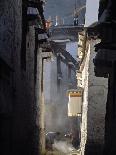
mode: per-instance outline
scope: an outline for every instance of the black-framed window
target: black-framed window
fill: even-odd
[[[61,67],[61,58],[59,54],[57,57],[57,89],[59,92],[61,85],[61,80],[62,76]]]

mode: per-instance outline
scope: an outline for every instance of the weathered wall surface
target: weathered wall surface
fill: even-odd
[[[13,155],[18,155],[22,154],[29,155],[36,154],[38,149],[38,145],[36,139],[35,131],[37,128],[35,123],[35,119],[34,84],[34,46],[35,36],[34,27],[30,27],[27,36],[27,40],[26,63],[26,71],[21,69],[20,60],[21,49],[22,29],[22,1],[18,0],[1,0],[0,3],[0,57],[12,68],[11,75],[8,75],[8,82],[3,85],[2,91],[0,91],[0,135],[2,135],[0,142],[1,146],[0,153],[5,155],[10,153]],[[4,94],[8,88],[11,93],[10,96],[11,99],[3,101],[4,95]],[[0,83],[2,81],[0,77]],[[10,88],[8,87],[10,83]],[[10,111],[9,109],[10,106]]]
[[[70,130],[69,127],[68,108],[68,98],[66,95],[67,90],[70,88],[76,88],[76,74],[72,69],[71,72],[70,79],[68,76],[68,65],[64,64],[66,63],[61,62],[61,70],[62,74],[61,81],[59,87],[57,84],[57,58],[54,58],[54,61],[45,63],[44,77],[46,77],[44,80],[44,94],[45,98],[46,116],[46,131],[60,131],[65,132],[69,130]],[[47,72],[46,70],[47,67]]]
[[[6,77],[3,76],[3,79],[0,78],[0,80],[3,85],[0,86],[2,90],[0,93],[0,96],[3,96],[2,99],[0,97],[0,135],[1,138],[0,143],[1,145],[0,154],[7,154],[13,152],[13,147],[14,149],[13,142],[13,136],[15,135],[13,131],[14,107],[14,105],[16,105],[15,97],[16,93],[15,84],[16,84],[15,70],[16,68],[19,77],[19,69],[17,68],[19,65],[19,57],[21,46],[21,1],[17,0],[16,1],[12,0],[8,1],[7,0],[3,1],[4,0],[0,1],[0,48],[0,56],[4,61],[5,59],[6,64],[11,67],[10,73],[10,75],[8,70],[5,71]],[[9,98],[6,100],[8,93],[7,88],[11,93],[9,94],[10,100]],[[14,59],[17,63],[15,65]],[[3,66],[3,71],[4,69],[4,64]],[[1,73],[1,69],[0,71]],[[4,83],[3,82],[4,79]],[[7,96],[6,94],[7,92]]]
[[[86,154],[94,153],[95,154],[102,154],[102,151],[104,143],[105,124],[106,103],[107,98],[108,80],[108,79],[103,78],[95,77],[94,72],[93,58],[95,57],[94,46],[96,43],[97,45],[97,41],[91,41],[90,44],[90,49],[91,53],[90,57],[89,68],[88,87],[88,105],[87,122],[87,141]]]
[[[90,58],[90,51],[89,49],[87,54],[84,68],[82,72],[82,82],[80,84],[80,88],[81,86],[84,90],[83,95],[83,102],[82,113],[82,117],[81,132],[81,151],[82,155],[84,155],[86,140],[87,142],[87,118],[88,102],[88,78],[89,74],[88,70]]]
[[[20,64],[20,54],[19,56],[19,57],[15,56],[14,63],[15,65],[16,63],[14,75],[15,89],[14,107],[13,118],[13,152],[15,155],[17,150],[19,154],[29,154],[31,155],[33,153],[35,154],[37,148],[35,145],[35,139],[36,141],[35,133],[36,127],[37,129],[35,122],[35,101],[34,96],[35,98],[34,92],[35,94],[34,87],[34,46],[35,36],[34,27],[29,27],[29,31],[27,33],[27,40],[26,59],[26,70],[22,70],[21,67],[21,65],[17,65],[17,60]],[[16,51],[20,53],[20,51],[17,47]]]
[[[5,60],[9,63],[11,63],[12,59],[11,54],[12,56],[12,52],[13,54],[15,50],[14,44],[15,40],[15,36],[16,28],[14,27],[18,26],[18,25],[17,21],[16,23],[17,17],[20,22],[20,26],[21,24],[21,2],[17,1],[16,0],[17,4],[16,6],[16,4],[14,0],[12,0],[8,2],[6,0],[4,1],[2,0],[0,3],[0,8],[1,6],[0,13],[0,18],[1,16],[0,21],[0,56],[3,56]],[[21,30],[19,27],[19,32],[20,36],[19,37],[21,36]],[[18,5],[18,10],[16,10],[17,8],[16,8],[17,6]],[[19,47],[20,47],[20,45],[16,45]]]
[[[86,61],[85,66],[87,69],[85,74],[88,76],[85,80],[84,99],[83,106],[82,125],[82,130],[81,134],[82,138],[81,142],[82,148],[82,155],[86,154],[87,155],[91,154],[98,155],[102,154],[102,152],[104,141],[104,134],[105,118],[106,104],[107,94],[107,90],[108,80],[104,78],[101,78],[95,77],[94,72],[93,58],[95,57],[94,46],[98,41],[91,40],[90,43],[90,47],[88,51],[88,56],[90,52],[90,56],[88,60]],[[86,83],[88,88],[86,90]]]

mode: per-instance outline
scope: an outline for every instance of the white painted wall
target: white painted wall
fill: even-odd
[[[105,127],[105,123],[106,105],[107,98],[108,84],[108,80],[107,78],[97,77],[94,74],[94,69],[93,58],[94,58],[96,54],[94,49],[94,45],[98,43],[98,41],[91,41],[90,44],[91,45],[90,49],[91,53],[90,57],[89,68],[88,86],[88,119],[88,137],[90,141],[94,141],[95,143],[102,144],[104,143],[104,137]]]
[[[82,118],[81,133],[81,149],[82,155],[84,155],[85,146],[87,139],[87,119],[88,103],[88,80],[89,72],[88,72],[90,57],[90,46],[89,48],[86,59],[84,68],[82,72],[82,86],[84,90],[83,97],[83,101],[82,114]]]
[[[50,102],[51,97],[50,93],[47,92],[50,92],[51,87],[50,89],[51,77],[51,66],[52,64],[50,60],[45,60],[44,63],[43,77],[44,79],[44,93],[46,95],[45,98],[45,102]],[[47,87],[45,87],[46,86],[47,84]]]
[[[103,78],[99,77],[95,77],[94,73],[94,69],[93,58],[94,58],[96,54],[94,49],[94,45],[98,43],[98,40],[94,41],[95,40],[91,40],[89,43],[89,47],[85,64],[84,69],[82,73],[82,85],[84,89],[83,104],[82,118],[81,137],[81,147],[82,155],[84,155],[85,148],[86,142],[87,140],[88,145],[94,142],[94,143],[102,146],[104,142],[105,119],[106,107],[107,93],[108,79]],[[89,149],[91,149],[90,147]]]
[[[54,58],[54,61],[45,62],[44,67],[44,92],[45,100],[46,118],[46,131],[56,131],[67,132],[71,129],[68,128],[70,127],[68,115],[68,97],[66,94],[66,93],[69,88],[69,84],[71,88],[76,88],[76,74],[72,69],[71,72],[71,76],[69,80],[68,77],[68,65],[67,65],[62,62],[61,63],[62,80],[61,81],[60,91],[58,91],[57,84],[57,60],[58,59]]]
[[[77,58],[78,43],[77,42],[67,42],[66,45],[66,51],[68,51],[76,60]]]

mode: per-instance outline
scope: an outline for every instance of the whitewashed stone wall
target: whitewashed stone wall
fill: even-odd
[[[81,132],[81,147],[82,155],[84,155],[85,146],[87,139],[87,118],[88,102],[88,78],[89,74],[88,70],[90,58],[90,46],[89,48],[86,59],[84,68],[82,72],[82,83],[81,87],[82,86],[84,90],[83,95],[83,102],[82,113],[82,117]]]
[[[89,70],[88,85],[89,89],[88,90],[88,101],[89,99],[88,105],[89,109],[88,110],[88,137],[91,141],[92,138],[95,142],[101,143],[99,142],[104,143],[104,128],[105,122],[106,104],[107,96],[108,84],[108,80],[107,78],[95,77],[94,72],[93,58],[95,57],[94,46],[96,43],[96,41],[92,41],[91,44],[91,52],[89,66]]]
[[[100,155],[104,142],[104,135],[105,119],[106,105],[108,80],[104,78],[95,77],[94,73],[94,69],[93,58],[95,57],[94,46],[98,41],[99,40],[91,40],[89,43],[89,47],[85,65],[84,70],[82,74],[84,74],[84,76],[82,76],[83,80],[84,88],[83,106],[82,119],[81,138],[81,145],[82,155],[93,153],[94,154],[96,153]]]

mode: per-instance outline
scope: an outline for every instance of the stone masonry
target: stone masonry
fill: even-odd
[[[2,155],[10,154],[15,155],[38,155],[38,127],[36,121],[37,112],[36,108],[37,106],[35,102],[35,67],[34,65],[35,61],[34,57],[35,45],[35,30],[34,26],[28,26],[26,34],[26,50],[23,52],[27,52],[25,57],[21,57],[21,47],[22,35],[24,35],[22,32],[22,1],[18,0],[1,0],[0,3],[0,61],[0,138],[1,136],[0,142],[1,146],[0,153]],[[21,67],[22,60],[21,58],[25,59],[25,68]],[[4,94],[9,94],[8,97]],[[25,21],[26,23],[26,18]]]
[[[93,58],[94,58],[96,54],[94,51],[94,45],[100,41],[98,40],[90,39],[87,39],[86,44],[86,48],[84,58],[85,56],[84,64],[81,64],[80,68],[82,69],[80,78],[80,80],[78,76],[78,81],[82,80],[79,83],[82,88],[84,89],[83,96],[83,102],[82,115],[81,134],[81,154],[84,155],[94,154],[95,155],[101,155],[103,150],[104,143],[105,117],[106,108],[107,90],[108,80],[104,78],[101,78],[95,77],[94,72]]]

